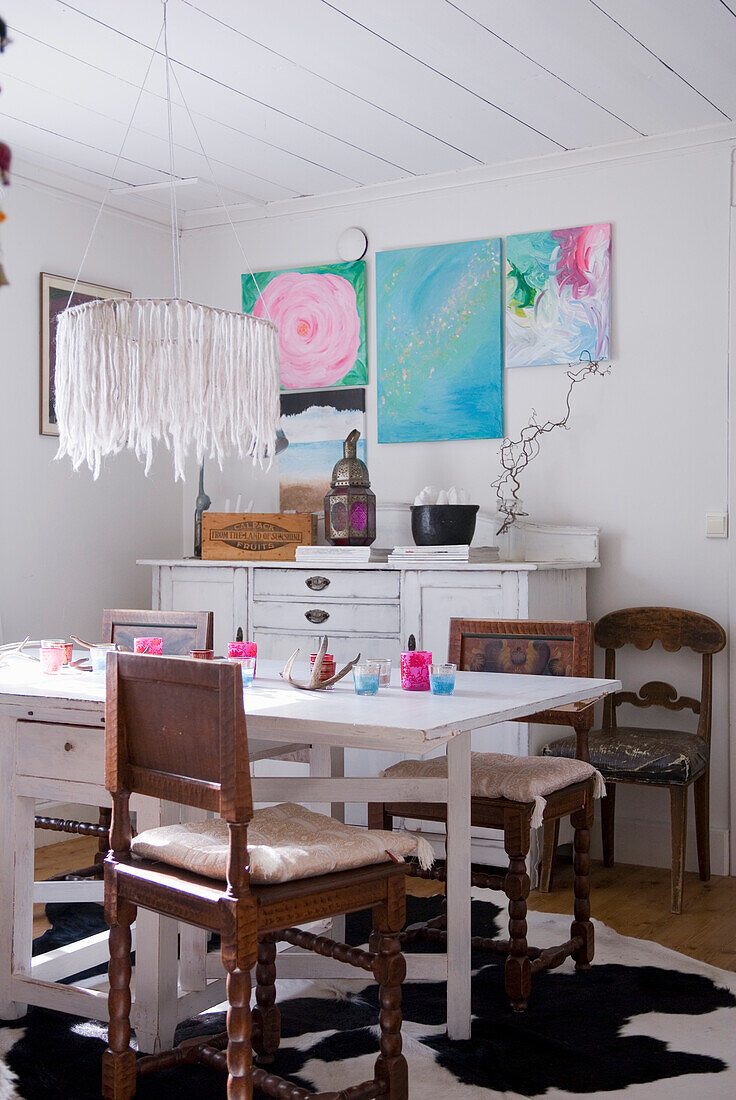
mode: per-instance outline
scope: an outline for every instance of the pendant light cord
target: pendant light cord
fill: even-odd
[[[218,199],[224,211],[250,277],[263,304],[268,320],[273,321],[266,299],[263,295],[243,245],[232,218],[231,214],[203,143],[179,81],[176,71],[172,69],[173,77],[178,89],[181,100],[186,112],[202,155],[207,165],[210,176],[217,193]]]
[[[133,124],[160,42],[163,37],[166,77],[167,121],[169,156],[170,208],[172,236],[172,251],[174,298],[181,297],[182,288],[181,259],[174,167],[174,148],[171,82],[172,76],[177,89],[221,204],[240,251],[248,273],[254,284],[269,321],[273,319],[248,258],[206,150],[185,97],[169,54],[167,26],[167,0],[162,0],[163,10],[162,24],[150,57],[111,172],[69,295],[65,309],[69,309],[101,217],[107,203],[124,148]]]
[[[165,59],[165,72],[169,161],[170,201],[170,213],[172,240],[173,294],[175,299],[181,297],[181,263],[178,218],[178,211],[174,173],[174,147],[173,124],[171,90],[171,63],[168,46],[167,15],[167,8],[168,0],[162,0],[163,8],[163,23],[162,28]]]

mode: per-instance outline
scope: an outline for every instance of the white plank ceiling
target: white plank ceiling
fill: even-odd
[[[168,37],[173,66],[175,176],[198,181],[176,189],[179,210],[201,212],[219,206],[218,186],[227,205],[257,208],[279,200],[346,190],[360,186],[724,123],[736,118],[736,0],[427,0],[168,0]],[[86,194],[102,194],[111,176],[115,187],[165,182],[169,169],[161,4],[155,0],[0,0],[12,43],[0,58],[0,138],[10,144],[24,175],[52,173]],[[164,221],[169,217],[168,192],[112,194],[112,205]],[[129,123],[147,71],[148,75],[130,130]]]

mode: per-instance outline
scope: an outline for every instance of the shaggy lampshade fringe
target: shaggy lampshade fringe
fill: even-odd
[[[227,452],[269,463],[275,453],[280,383],[277,328],[271,321],[173,299],[164,300],[106,299],[73,307],[60,315],[57,329],[55,379],[59,448],[56,458],[69,456],[76,471],[85,462],[98,478],[103,457],[130,447],[150,472],[155,444],[162,441],[172,452],[176,480],[184,478],[185,460],[191,450],[199,463],[206,457],[221,464]]]

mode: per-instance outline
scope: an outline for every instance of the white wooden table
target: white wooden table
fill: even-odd
[[[401,692],[395,671],[392,685],[374,697],[356,696],[348,679],[329,692],[307,693],[288,686],[278,678],[280,663],[259,660],[257,683],[243,694],[251,754],[268,757],[270,745],[310,744],[310,776],[254,778],[253,793],[256,802],[290,801],[332,804],[405,800],[448,803],[448,954],[408,956],[410,978],[448,981],[448,1034],[457,1040],[470,1037],[470,760],[472,730],[560,705],[596,698],[620,689],[619,681],[459,672],[454,696]],[[95,805],[109,801],[104,786],[104,679],[80,672],[46,677],[31,663],[19,661],[0,666],[0,917],[0,1018],[18,1018],[31,1003],[99,1019],[107,1019],[106,995],[99,990],[59,984],[59,980],[94,964],[105,953],[105,935],[31,959],[33,884],[33,819],[36,799]],[[133,1017],[141,1050],[170,1046],[176,1022],[226,999],[218,958],[204,959],[200,930],[182,927],[182,966],[178,967],[177,923],[140,910],[136,924],[136,969]],[[398,751],[420,756],[446,746],[447,780],[342,777],[342,749]],[[355,972],[330,959],[316,959],[289,952],[279,956],[279,977],[353,976]],[[138,829],[180,819],[181,807],[137,797]]]

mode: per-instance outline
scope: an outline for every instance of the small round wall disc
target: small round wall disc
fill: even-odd
[[[368,242],[365,232],[361,229],[357,227],[352,227],[345,230],[340,236],[338,242],[338,253],[341,259],[347,261],[351,261],[361,259],[365,254]]]

